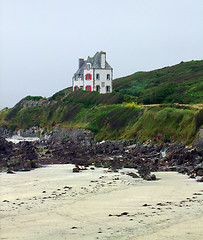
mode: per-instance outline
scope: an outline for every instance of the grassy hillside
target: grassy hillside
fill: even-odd
[[[61,99],[64,95],[67,90],[66,89],[57,93],[52,97],[48,100],[52,100],[52,104],[43,106],[37,106],[23,107],[22,104],[25,101],[39,101],[43,98],[40,96],[34,97],[28,96],[15,105],[13,108],[0,111],[0,126],[7,126],[11,129],[20,128],[28,128],[32,126],[45,126],[50,127],[60,123],[73,121],[80,110],[87,110],[95,106],[100,105],[119,104],[123,102],[123,97],[119,94],[102,94],[102,95],[97,92],[86,92],[84,91],[70,92],[67,97]],[[57,100],[53,103],[53,100]]]
[[[84,128],[92,130],[98,139],[132,139],[137,138],[141,142],[149,140],[166,142],[167,141],[181,141],[185,143],[190,143],[194,140],[203,124],[203,110],[188,106],[182,106],[173,104],[173,102],[186,103],[203,103],[203,61],[191,61],[193,62],[182,63],[175,66],[165,68],[149,72],[139,72],[124,78],[114,80],[114,92],[110,94],[100,94],[96,92],[90,92],[80,91],[72,92],[72,88],[67,88],[58,92],[48,99],[45,99],[40,96],[33,97],[29,96],[22,100],[11,109],[5,109],[0,112],[0,127],[5,126],[12,130],[20,128],[24,129],[36,126],[49,130],[56,126],[75,128]],[[163,105],[151,106],[137,105],[137,102],[146,104],[153,103],[160,103]],[[33,102],[45,103],[45,105],[32,106]],[[32,103],[27,107],[22,107],[24,102]]]
[[[88,123],[85,127],[93,131],[98,139],[132,139],[137,138],[141,143],[150,139],[156,142],[160,141],[164,142],[171,141],[175,141],[187,143],[191,143],[196,136],[203,122],[203,110],[184,107],[177,107],[172,105],[155,107],[144,107],[131,104],[124,104],[120,105],[114,105],[106,107],[105,106],[97,107],[88,112],[85,117],[81,117],[77,120]]]
[[[163,103],[203,103],[203,60],[199,61],[183,62],[177,65],[156,70],[148,72],[138,72],[129,76],[113,80],[113,87],[114,91],[119,93],[124,94],[130,95],[136,97],[138,103],[150,104]]]
[[[191,143],[195,138],[203,122],[203,110],[188,107],[184,107],[173,105],[166,105],[145,107],[141,105],[135,105],[134,103],[86,105],[81,103],[76,103],[72,101],[63,101],[47,106],[23,107],[17,106],[10,110],[5,110],[0,113],[0,126],[6,126],[10,129],[21,128],[25,129],[34,126],[39,126],[44,128],[50,130],[57,125],[66,128],[84,128],[89,129],[94,132],[97,139],[133,139],[137,138],[141,143],[150,139],[155,142],[180,141],[187,143]]]
[[[176,65],[152,71],[146,72],[137,72],[131,75],[117,79],[113,80],[113,92],[120,95],[120,101],[122,97],[123,101],[135,101],[138,103],[149,104],[176,103],[188,104],[203,103],[203,60],[198,61],[182,62]],[[92,104],[97,103],[105,103],[105,97],[97,95],[90,94],[88,98],[86,95],[84,96],[81,90],[77,96],[73,94],[71,95],[74,99],[79,98],[83,101],[90,101],[90,98],[92,98]],[[63,97],[69,96],[72,92],[72,86],[55,93],[52,97],[48,98],[48,100],[60,101],[62,96]]]

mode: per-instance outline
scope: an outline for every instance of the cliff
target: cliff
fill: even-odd
[[[192,61],[185,63],[181,63],[177,65],[149,72],[141,72],[122,78],[114,80],[114,92],[110,94],[100,94],[96,92],[88,92],[80,91],[72,92],[70,88],[64,89],[47,99],[40,97],[33,97],[29,96],[23,99],[11,109],[6,108],[0,112],[0,127],[12,131],[19,129],[27,129],[33,127],[41,127],[45,132],[51,130],[57,126],[64,128],[81,128],[91,130],[97,139],[136,139],[142,142],[148,141],[157,142],[182,142],[186,144],[191,144],[198,136],[203,123],[202,97],[203,81],[203,61]],[[150,101],[145,101],[147,97]],[[147,105],[144,103],[151,103]]]

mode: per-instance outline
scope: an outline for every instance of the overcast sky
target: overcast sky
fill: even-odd
[[[128,75],[138,71],[146,71],[176,64],[182,61],[203,59],[203,0],[104,0],[100,1],[94,0],[0,0],[0,109],[6,107],[12,107],[25,96],[32,95],[48,97],[72,84],[72,77],[78,66],[78,58],[86,58],[101,50],[107,52],[107,60],[114,70],[114,78]]]

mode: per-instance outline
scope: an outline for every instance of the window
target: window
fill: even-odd
[[[86,74],[85,76],[85,80],[92,80],[92,74]]]
[[[85,86],[85,90],[87,91],[91,91],[91,89],[92,89],[90,85],[86,85],[88,86]]]
[[[96,85],[96,91],[98,91],[99,93],[100,89],[100,85]]]
[[[103,87],[105,87],[105,82],[102,82],[101,85]]]
[[[107,74],[107,80],[110,80],[110,74]]]
[[[110,86],[106,86],[106,92],[108,92],[109,94],[110,90]]]
[[[89,69],[90,71],[91,64],[89,62],[86,67],[88,71]]]
[[[82,76],[83,75],[79,74],[78,73],[77,80],[81,80]]]
[[[80,87],[76,86],[74,87],[74,91],[78,90],[79,88]]]
[[[96,80],[100,80],[100,74],[96,74]]]

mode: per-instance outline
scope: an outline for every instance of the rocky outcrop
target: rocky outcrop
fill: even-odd
[[[12,136],[12,132],[6,127],[1,127],[0,130],[0,137],[8,137]]]
[[[23,171],[27,170],[28,171],[34,168],[38,167],[38,156],[34,147],[33,143],[29,142],[21,142],[17,144],[12,143],[5,140],[5,138],[1,137],[0,138],[0,169],[4,169],[9,171],[7,172],[10,173],[13,171],[19,171],[23,170]]]
[[[166,156],[164,157],[160,163],[160,165],[159,169],[162,170],[172,170],[176,171],[190,175],[193,174],[194,171],[197,166],[203,162],[203,151],[199,151],[195,148],[191,147],[186,147],[183,145],[178,144],[174,144],[172,145],[168,145],[164,146],[164,150],[166,154]]]
[[[0,137],[0,161],[5,157],[9,158],[9,157],[13,151],[14,148],[12,143],[11,142],[7,142],[4,137]]]
[[[15,130],[13,133],[13,135],[17,135],[23,137],[37,137],[41,136],[42,132],[43,134],[43,129],[39,127],[35,126],[33,127],[32,127],[28,129],[23,129]]]
[[[79,143],[83,145],[88,145],[90,139],[93,139],[93,134],[91,131],[84,129],[65,129],[57,127],[55,128],[54,128],[50,134],[50,141],[53,143],[60,143],[60,145],[62,141],[69,140],[75,144],[77,144]]]
[[[107,167],[113,171],[116,171],[124,167],[131,168],[135,168],[138,170],[139,176],[147,180],[156,180],[156,176],[150,173],[152,172],[161,171],[178,171],[190,175],[192,174],[196,176],[201,175],[201,167],[197,168],[202,162],[202,152],[192,147],[186,147],[181,144],[146,145],[142,144],[137,144],[132,141],[107,141],[97,142],[93,137],[92,133],[86,130],[68,130],[64,132],[59,129],[56,129],[46,144],[45,149],[53,154],[51,159],[52,163],[73,163],[77,166],[87,166],[93,164],[98,167]],[[78,171],[78,167],[73,171]]]
[[[6,167],[9,171],[26,169],[28,170],[38,166],[38,164],[50,164],[71,163],[76,165],[74,172],[78,172],[85,169],[87,166],[94,165],[97,167],[106,167],[113,171],[117,171],[122,168],[133,168],[137,169],[139,176],[146,180],[156,180],[156,176],[150,172],[163,171],[177,171],[184,174],[187,174],[191,177],[203,177],[203,151],[193,147],[187,147],[181,144],[165,144],[161,145],[143,144],[139,144],[134,141],[105,141],[99,142],[94,139],[93,133],[88,130],[80,129],[65,129],[55,128],[48,137],[34,143],[30,142],[21,142],[17,144],[8,143],[4,138],[0,138],[0,165]]]
[[[199,132],[198,138],[194,141],[193,146],[197,148],[200,152],[201,149],[203,152],[203,129],[200,129]]]
[[[56,103],[55,101],[51,101],[40,99],[42,100],[35,101],[37,100],[25,100],[21,102],[21,106],[23,107],[27,107],[40,106],[46,106],[51,105]]]

